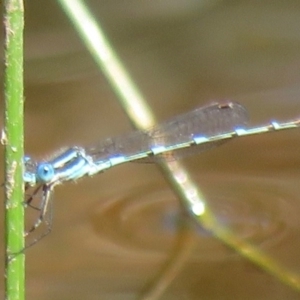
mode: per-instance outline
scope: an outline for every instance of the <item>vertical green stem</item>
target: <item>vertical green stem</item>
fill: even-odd
[[[4,87],[5,109],[5,129],[2,135],[1,141],[5,146],[5,242],[6,246],[5,283],[5,289],[6,299],[13,300],[19,300],[24,299],[24,273],[25,257],[21,250],[24,248],[24,225],[23,186],[23,125],[23,41],[24,15],[24,8],[22,0],[4,0],[4,7],[5,45],[5,70]]]

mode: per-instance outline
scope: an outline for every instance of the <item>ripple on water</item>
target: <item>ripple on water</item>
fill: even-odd
[[[181,235],[192,234],[195,248],[190,258],[192,260],[220,260],[236,254],[202,228],[190,220],[181,208],[174,193],[167,186],[163,187],[159,184],[150,184],[141,186],[122,195],[118,195],[105,201],[101,200],[95,208],[91,220],[94,229],[102,248],[106,245],[118,252],[125,252],[129,255],[141,256],[146,255],[159,256],[168,254],[168,250],[175,246]],[[297,216],[292,202],[297,200],[297,194],[293,195],[280,180],[225,174],[220,175],[212,174],[198,179],[210,208],[215,214],[220,224],[231,230],[239,237],[261,247],[273,247],[283,240],[287,229],[297,221]]]

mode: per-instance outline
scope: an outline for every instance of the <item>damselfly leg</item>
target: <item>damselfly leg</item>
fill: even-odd
[[[25,185],[25,207],[30,208],[37,213],[30,213],[26,209],[26,213],[28,212],[28,219],[34,219],[33,223],[27,227],[25,234],[26,237],[29,237],[33,233],[37,231],[37,229],[41,228],[35,236],[27,243],[25,249],[35,244],[40,240],[51,232],[52,228],[52,218],[53,214],[52,201],[52,186],[45,184],[40,184],[39,186],[34,188],[29,185]]]

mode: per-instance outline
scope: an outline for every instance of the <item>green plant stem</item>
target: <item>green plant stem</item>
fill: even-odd
[[[83,0],[58,0],[80,35],[83,41],[115,92],[121,105],[136,128],[145,129],[154,124],[155,119],[145,99],[132,80],[107,39],[100,25],[88,10]],[[170,163],[161,163],[160,167],[168,182],[188,210],[192,213],[199,224],[211,232],[214,236],[246,258],[264,270],[284,283],[299,291],[300,291],[300,276],[292,272],[254,246],[236,236],[229,230],[224,229],[216,220],[209,208],[201,192],[180,163],[175,161]],[[176,265],[177,261],[181,255],[179,251],[179,255],[173,260],[174,265],[167,265],[168,270],[164,270],[160,279],[163,284],[155,282],[158,289],[146,291],[143,295],[143,299],[150,299],[154,295],[158,298],[166,288],[169,281],[165,275]],[[180,266],[176,266],[177,272],[180,268]],[[181,260],[181,266],[185,263]]]
[[[24,140],[23,137],[23,39],[24,17],[24,8],[22,0],[4,0],[4,7],[5,45],[5,70],[4,87],[5,109],[5,130],[2,136],[1,142],[5,145],[5,246],[6,257],[5,272],[5,289],[6,299],[11,300],[20,300],[24,299],[24,275],[25,257],[22,251],[24,248],[24,231],[23,178],[23,158],[24,154],[23,145]]]
[[[86,46],[97,64],[105,76],[117,97],[117,99],[134,127],[141,129],[147,129],[155,124],[155,117],[142,93],[135,84],[121,61],[116,54],[99,23],[95,20],[85,4],[83,0],[58,0],[58,1],[74,25]],[[200,208],[199,211],[206,216],[206,220],[214,218],[209,209],[205,204],[205,200],[200,190],[190,177],[182,164],[177,161],[171,162],[165,162],[161,161],[159,166],[165,178],[176,194],[189,210],[191,206],[196,206]],[[189,256],[181,254],[186,252],[186,245],[182,244],[180,249],[176,252],[176,256],[164,266],[158,279],[163,284],[154,284],[155,291],[151,288],[150,292],[146,291],[145,294],[154,294],[158,297],[162,295],[166,289],[169,282],[166,278],[172,269],[179,271]],[[185,178],[184,182],[180,178]],[[155,286],[159,286],[158,291]],[[149,296],[144,295],[145,299]]]

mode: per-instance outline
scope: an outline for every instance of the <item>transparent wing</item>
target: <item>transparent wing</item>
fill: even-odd
[[[136,131],[119,137],[106,139],[101,143],[94,147],[87,149],[87,153],[92,156],[95,161],[102,161],[118,155],[122,156],[129,157],[138,153],[146,153],[154,147],[161,146],[167,147],[182,143],[188,143],[193,141],[193,137],[201,136],[208,137],[234,131],[233,130],[237,127],[245,126],[248,120],[248,115],[246,110],[242,105],[232,102],[222,104],[214,104],[199,108],[186,114],[180,115],[168,121],[156,126],[146,131]],[[215,141],[213,142],[204,144],[179,150],[173,153],[168,152],[164,154],[158,154],[161,156],[172,159],[188,155],[214,147],[225,141]],[[156,159],[152,154],[147,158],[141,161],[150,162]]]

